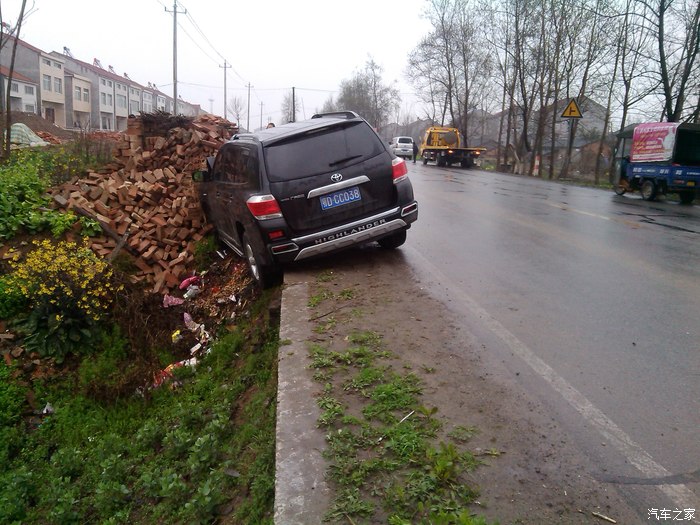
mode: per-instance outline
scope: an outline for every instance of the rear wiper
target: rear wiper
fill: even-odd
[[[333,162],[328,164],[331,166],[331,167],[354,159],[362,157],[362,155],[353,155],[355,156],[350,156]]]

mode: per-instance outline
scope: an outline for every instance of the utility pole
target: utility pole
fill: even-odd
[[[292,117],[291,122],[295,122],[296,120],[296,115],[295,96],[295,87],[292,87]]]
[[[209,100],[210,106],[210,113],[213,113],[213,103],[214,99],[212,98],[207,99]]]
[[[264,127],[263,126],[263,103],[261,100],[260,105],[260,128]]]
[[[177,115],[177,103],[178,99],[177,88],[177,14],[187,14],[186,8],[184,11],[178,11],[177,0],[173,0],[173,50],[173,115]],[[170,13],[166,6],[165,11]]]
[[[224,119],[227,119],[227,76],[226,69],[232,67],[232,66],[227,64],[226,59],[223,66],[219,66],[219,67],[224,69]]]
[[[248,83],[247,88],[248,88],[247,109],[247,122],[246,131],[250,132],[250,91],[251,87],[252,87],[250,83]]]

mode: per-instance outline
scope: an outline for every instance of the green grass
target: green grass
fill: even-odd
[[[416,373],[395,371],[411,369],[385,346],[382,335],[370,330],[356,331],[348,323],[360,321],[365,314],[358,308],[342,316],[339,311],[331,323],[318,318],[315,332],[329,335],[329,342],[308,344],[314,379],[322,385],[322,393],[316,399],[321,412],[318,422],[326,434],[327,448],[324,453],[330,464],[327,476],[334,486],[335,496],[324,520],[335,523],[387,522],[392,525],[416,524],[469,525],[486,525],[485,520],[473,516],[468,507],[478,495],[463,476],[481,463],[468,451],[461,448],[475,432],[474,428],[456,427],[447,435],[449,442],[439,440],[442,423],[436,416],[438,408],[422,406],[422,380]],[[345,289],[334,297],[322,285],[327,281],[319,276],[310,307],[332,299],[338,302],[360,298],[357,289]],[[434,373],[433,369],[422,367],[424,373]]]
[[[4,455],[0,454],[0,523],[213,523],[228,506],[230,523],[272,523],[274,484],[276,396],[277,328],[260,323],[220,337],[195,370],[185,370],[176,376],[182,385],[174,390],[166,385],[140,396],[135,393],[117,400],[99,400],[87,395],[88,385],[111,365],[121,366],[117,344],[112,353],[60,381],[37,384],[34,388],[38,406],[50,401],[56,413],[31,420],[18,418],[17,400],[24,397],[5,367],[0,368],[0,420]]]

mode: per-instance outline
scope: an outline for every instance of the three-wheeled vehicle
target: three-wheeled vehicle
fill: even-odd
[[[670,193],[677,193],[682,204],[691,204],[700,190],[700,125],[663,122],[647,123],[630,126],[618,134],[619,143],[618,152],[622,160],[615,191],[619,196],[629,191],[639,191],[643,200],[653,200],[659,195]]]

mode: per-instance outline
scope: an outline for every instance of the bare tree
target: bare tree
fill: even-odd
[[[12,119],[11,116],[11,87],[17,48],[19,36],[21,31],[22,23],[25,18],[26,0],[22,0],[19,16],[15,27],[10,29],[10,33],[15,37],[11,39],[12,45],[12,49],[7,82],[7,92],[5,95],[5,131],[2,140],[2,158],[7,160],[10,156],[11,134]],[[0,7],[0,50],[5,44],[5,37],[4,33],[5,25],[3,22],[2,12]]]
[[[294,97],[291,90],[285,94],[281,106],[281,112],[283,116],[284,122],[291,122],[295,121],[295,116],[299,111],[300,101],[298,97]]]
[[[240,127],[240,121],[241,117],[244,113],[245,109],[245,105],[241,97],[234,97],[228,100],[227,109],[235,119],[237,125]]]
[[[341,82],[340,91],[336,104],[336,108],[356,111],[377,129],[384,125],[395,111],[400,101],[398,90],[394,87],[384,84],[381,76],[382,68],[370,57],[365,66],[364,70],[356,73],[349,79]]]

